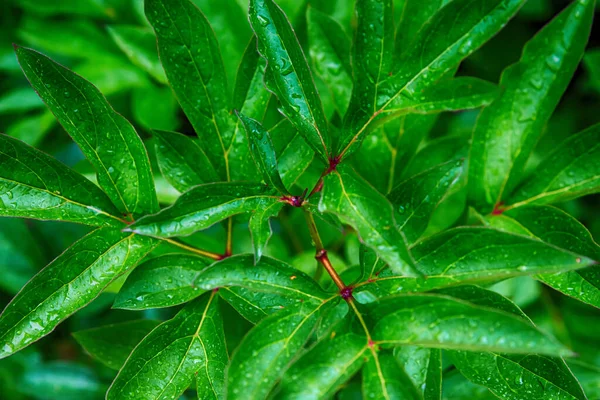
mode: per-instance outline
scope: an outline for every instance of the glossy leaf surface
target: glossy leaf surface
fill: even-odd
[[[0,133],[0,163],[3,167],[0,173],[0,216],[24,217],[48,220],[60,220],[100,226],[121,226],[118,211],[107,196],[95,185],[84,177],[48,155],[22,142]]]
[[[20,65],[32,86],[80,148],[96,170],[99,184],[122,213],[137,215],[157,211],[158,206],[150,164],[146,150],[140,138],[131,124],[110,106],[103,95],[91,83],[36,51],[20,47],[15,49]]]
[[[372,248],[397,272],[407,275],[417,275],[407,249],[405,237],[397,227],[394,218],[394,212],[392,206],[387,199],[349,168],[341,166],[338,170],[330,174],[324,179],[323,192],[319,205],[319,211],[334,213],[343,222],[352,226],[357,230],[365,244]]]
[[[186,236],[209,227],[216,223],[234,215],[249,212],[267,207],[280,201],[279,197],[272,195],[264,185],[243,182],[235,183],[223,183],[206,184],[194,187],[179,197],[171,207],[164,209],[159,213],[141,218],[129,227],[129,230],[138,234],[160,237]]]
[[[306,141],[323,160],[328,163],[330,146],[327,123],[319,96],[304,54],[287,17],[278,5],[271,0],[251,0],[250,5],[249,16],[250,22],[258,39],[260,53],[267,61],[267,68],[270,72],[270,78],[267,83],[278,97],[284,114],[294,125]]]
[[[500,84],[505,89],[496,101],[482,112],[474,132],[471,151],[469,176],[470,196],[476,207],[483,212],[489,212],[510,193],[518,181],[525,163],[540,135],[542,129],[558,103],[582,56],[590,29],[594,6],[594,1],[583,0],[574,2],[527,43],[519,62],[506,69],[503,73]]]
[[[217,399],[223,396],[224,373],[228,358],[225,345],[222,322],[218,304],[218,296],[211,292],[189,303],[172,319],[162,323],[153,330],[136,346],[110,387],[106,399],[138,398],[140,391],[148,398],[178,398],[196,378],[199,399]]]
[[[204,292],[191,284],[199,273],[211,262],[207,260],[196,256],[179,254],[170,254],[157,257],[150,260],[137,267],[129,276],[121,288],[113,305],[114,308],[133,309],[145,309],[161,307],[167,307],[183,303],[192,299]]]
[[[157,245],[153,239],[124,233],[112,228],[99,228],[77,242],[30,280],[20,292],[6,307],[0,317],[0,357],[5,357],[23,348],[51,332],[59,323],[97,297],[108,284],[137,263]]]

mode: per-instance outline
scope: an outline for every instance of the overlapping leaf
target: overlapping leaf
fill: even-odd
[[[519,188],[514,194],[510,196],[507,202],[514,207],[526,204],[549,204],[568,200],[588,194],[600,192],[600,125],[595,125],[570,137],[563,143],[537,167],[535,171]]]
[[[333,213],[343,222],[347,223],[356,229],[366,245],[374,249],[397,273],[407,275],[418,275],[408,251],[406,239],[396,226],[392,206],[387,199],[361,178],[350,168],[341,165],[337,170],[325,177],[323,187],[323,192],[319,205],[319,211]]]
[[[223,395],[225,368],[228,361],[221,317],[218,305],[218,296],[214,293],[209,293],[186,305],[174,318],[159,325],[146,336],[134,349],[110,387],[106,399],[137,399],[142,392],[146,398],[178,398],[196,378],[198,397],[204,399],[220,399]]]
[[[526,206],[505,211],[502,215],[486,217],[486,222],[493,226],[503,230],[533,237],[557,248],[577,253],[587,257],[592,261],[586,264],[594,266],[564,273],[536,275],[538,279],[565,294],[592,305],[600,308],[600,268],[596,265],[600,259],[600,246],[596,243],[588,230],[578,221],[563,211],[550,206]]]
[[[48,155],[13,138],[0,133],[0,163],[2,167],[0,174],[0,216],[9,216],[77,222],[89,225],[106,226],[120,226],[119,212],[104,193],[95,185],[84,177]]]
[[[281,110],[294,125],[307,142],[325,163],[329,163],[330,143],[327,123],[321,102],[305,57],[289,21],[279,6],[271,0],[251,0],[250,5],[249,16],[251,25],[258,39],[260,53],[267,61],[268,78],[266,81],[271,90],[276,94],[281,104]]]
[[[41,54],[29,49],[18,47],[16,51],[21,67],[33,87],[66,130],[77,144],[96,170],[99,184],[122,213],[137,215],[158,211],[158,206],[150,164],[146,150],[135,130],[127,120],[113,110],[104,97],[93,85],[74,73]]]
[[[140,218],[133,224],[129,226],[129,230],[138,234],[162,237],[185,236],[207,228],[220,221],[232,216],[266,208],[280,201],[279,197],[271,194],[264,185],[258,184],[241,182],[235,183],[220,182],[196,186],[180,196],[174,204],[158,213]]]
[[[488,212],[508,195],[518,182],[524,166],[545,125],[565,90],[581,58],[589,35],[595,1],[581,0],[574,2],[526,44],[520,61],[506,69],[502,76],[500,84],[504,89],[502,95],[480,115],[473,137],[471,151],[469,176],[470,196],[476,207],[483,212]]]
[[[0,317],[0,358],[5,357],[23,348],[51,332],[61,322],[76,311],[95,299],[110,282],[135,265],[157,245],[154,239],[123,233],[116,229],[108,228],[99,228],[77,242],[30,280],[27,284],[7,306]]]

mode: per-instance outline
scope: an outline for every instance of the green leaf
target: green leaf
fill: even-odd
[[[386,74],[375,88],[364,80],[355,82],[355,88],[346,118],[337,154],[341,157],[347,157],[358,149],[362,141],[369,131],[369,127],[373,122],[381,117],[381,113],[388,109],[395,109],[397,105],[413,99],[421,92],[431,87],[502,28],[523,4],[523,0],[460,0],[451,2],[434,15],[419,31],[407,50],[403,52],[391,69],[382,71]],[[365,92],[360,90],[360,86],[369,87],[373,96],[367,96],[367,103],[359,94]],[[384,22],[376,21],[372,24],[379,29],[383,28]],[[458,17],[462,23],[456,23]]]
[[[425,232],[433,212],[439,204],[448,194],[463,172],[463,161],[456,162],[451,161],[414,176],[395,187],[387,197],[395,208],[395,220],[398,227],[404,234],[408,242],[412,244]]]
[[[513,207],[518,207],[525,204],[547,204],[565,201],[588,194],[600,192],[600,124],[591,127],[581,132],[571,136],[565,141],[551,154],[545,159],[507,201]]]
[[[415,245],[411,250],[412,255],[420,272],[424,274],[426,278],[414,278],[394,275],[391,271],[382,271],[377,278],[357,285],[355,293],[366,292],[359,298],[365,301],[399,291],[410,292],[419,292],[469,282],[498,280],[521,275],[528,275],[536,273],[553,273],[577,269],[592,265],[594,261],[581,255],[543,242],[539,240],[494,229],[482,227],[460,227],[445,231],[425,239]]]
[[[237,286],[231,286],[229,287],[219,287],[220,296],[226,301],[243,317],[253,324],[257,323],[267,316],[279,311],[283,308],[291,306],[300,299],[287,297],[273,293],[257,291],[253,288],[249,289],[245,287]]]
[[[233,355],[228,371],[227,382],[227,397],[234,399],[253,399],[264,398],[268,395],[275,383],[281,376],[290,362],[296,355],[307,341],[317,323],[321,309],[326,302],[316,307],[314,303],[300,303],[286,308],[262,320],[246,335]]]
[[[233,109],[258,121],[262,121],[265,116],[271,96],[264,83],[264,70],[267,62],[259,54],[257,50],[257,38],[253,37],[247,47],[241,62],[238,68],[236,82],[233,95]],[[250,152],[247,136],[243,131],[243,127],[238,117],[235,122],[234,138],[228,155],[230,160],[232,177],[235,180],[250,180],[255,181],[259,179],[260,175],[256,168]]]
[[[366,360],[365,354],[368,350],[365,337],[352,333],[348,333],[323,341],[306,353],[297,361],[292,366],[283,377],[280,391],[277,398],[310,398],[319,399],[331,397],[339,387],[360,369]]]
[[[405,236],[397,228],[394,218],[394,211],[388,200],[354,172],[351,168],[341,165],[338,169],[325,177],[323,185],[322,195],[319,205],[319,211],[333,213],[342,221],[354,227],[358,232],[365,244],[375,250],[381,258],[385,260],[396,273],[407,275],[418,275],[408,252]]]
[[[468,157],[469,144],[467,138],[461,137],[452,136],[448,137],[443,137],[429,142],[421,149],[420,149],[405,168],[402,175],[404,177],[411,177],[419,173],[423,172],[440,164],[450,161],[457,161]]]
[[[421,399],[421,395],[417,391],[415,387],[397,360],[392,354],[386,353],[381,353],[376,357],[371,357],[362,371],[363,385],[363,394],[364,398],[382,399],[412,399],[417,400]]]
[[[363,143],[352,163],[357,172],[364,177],[382,194],[387,194],[398,184],[402,181],[401,177],[408,163],[412,159],[421,143],[432,128],[438,116],[434,114],[409,114],[402,116],[374,129]],[[448,161],[448,159],[444,159],[432,166]],[[414,157],[415,161],[420,157]],[[378,171],[374,175],[373,171]],[[404,175],[408,177],[413,175]]]
[[[167,254],[149,260],[138,267],[129,275],[120,290],[113,304],[113,308],[137,310],[171,306],[184,303],[198,296],[204,292],[190,284],[200,272],[209,264],[208,260],[193,255],[175,254]]]
[[[134,349],[107,392],[106,399],[137,399],[142,392],[145,398],[178,398],[196,378],[197,382],[198,398],[207,399],[222,399],[226,365],[228,361],[221,317],[218,305],[218,296],[211,292],[188,304],[172,319],[161,324],[149,333]]]
[[[501,399],[518,400],[526,398],[582,400],[587,399],[579,383],[562,359],[536,355],[508,355],[491,353],[464,352],[452,352],[452,359],[461,373],[474,383],[485,386]]]
[[[267,68],[270,73],[267,84],[278,97],[281,104],[281,112],[287,117],[316,153],[325,163],[329,164],[330,146],[327,122],[319,96],[304,54],[290,23],[281,8],[271,0],[251,0],[249,14],[250,23],[258,39],[260,53],[267,61]]]
[[[74,332],[73,335],[76,340],[85,350],[91,357],[101,362],[110,368],[118,370],[122,367],[132,351],[144,337],[158,325],[159,321],[147,320],[136,320],[116,324],[106,325],[100,327]]]
[[[142,141],[128,121],[113,110],[104,97],[92,84],[38,52],[17,46],[16,52],[20,65],[31,84],[69,134],[78,145],[96,170],[99,184],[121,212],[136,215],[158,211],[158,206],[150,164],[147,153]]]
[[[350,62],[350,40],[342,27],[337,21],[313,7],[309,7],[307,13],[307,26],[309,45],[309,52],[315,72],[326,84],[337,110],[341,116],[345,113],[351,96],[352,86],[352,70]]]
[[[158,57],[156,46],[156,38],[150,29],[129,25],[114,25],[107,27],[107,29],[112,38],[119,47],[132,63],[136,65],[148,73],[160,83],[166,84],[167,80],[165,73]]]
[[[0,97],[0,114],[6,114],[20,112],[25,112],[43,107],[43,103],[34,91],[27,87],[23,87],[8,91]]]
[[[175,93],[184,112],[200,138],[207,156],[222,180],[229,180],[230,170],[228,165],[227,150],[232,139],[232,119],[229,114],[227,82],[217,40],[207,19],[195,5],[187,0],[145,0],[146,15],[157,36],[159,54],[168,80]]]
[[[139,234],[160,237],[186,236],[209,227],[218,222],[235,215],[265,208],[280,201],[279,197],[272,195],[264,185],[252,183],[240,182],[232,183],[220,182],[200,185],[191,189],[179,197],[172,206],[162,210],[158,213],[141,218],[129,226],[129,230]]]
[[[104,393],[106,388],[94,371],[90,368],[82,365],[60,361],[55,361],[50,363],[40,365],[27,370],[20,378],[19,385],[20,391],[34,398],[39,398],[52,400],[67,399],[102,399]]]
[[[162,174],[168,182],[180,192],[184,192],[195,186],[205,183],[216,182],[220,180],[218,175],[205,152],[196,140],[184,135],[178,133],[158,130],[154,130],[153,133],[156,138],[156,148],[158,164]]]
[[[398,56],[411,48],[412,41],[418,37],[418,32],[441,8],[449,3],[449,0],[431,0],[425,3],[418,0],[403,0],[399,1],[395,1],[395,12],[401,12],[400,17],[397,25],[395,41],[396,47],[395,51]]]
[[[94,299],[116,278],[135,265],[156,246],[156,242],[149,238],[123,233],[113,228],[101,228],[92,232],[77,242],[30,280],[4,310],[0,318],[0,359],[5,357],[25,347],[51,332],[58,324]]]
[[[263,180],[267,185],[285,195],[289,193],[281,180],[277,165],[277,159],[271,138],[269,132],[256,120],[249,118],[238,112],[238,117],[242,123],[246,133],[250,147],[251,153],[256,165],[262,176]]]
[[[10,216],[51,220],[67,221],[100,226],[122,226],[118,211],[104,192],[84,177],[48,155],[20,141],[0,133],[0,163],[3,167],[0,171],[0,216]]]
[[[261,209],[257,209],[253,211],[249,221],[249,229],[251,234],[255,259],[255,263],[259,261],[272,234],[272,230],[270,224],[270,218],[278,215],[284,204],[283,202],[273,202],[268,205],[266,205]]]
[[[600,259],[600,247],[594,240],[591,234],[582,224],[565,212],[550,206],[527,206],[508,210],[499,215],[487,217],[486,222],[498,229],[529,236],[560,249],[583,255],[594,261],[590,263],[580,259],[582,263],[595,266],[574,271],[552,274],[536,275],[536,278],[564,294],[594,306],[600,308],[600,268],[596,265]]]
[[[393,61],[394,33],[393,0],[387,0],[379,1],[375,0],[364,0],[356,3],[357,24],[352,59],[354,70],[354,84],[349,107],[345,117],[344,124],[345,129],[342,134],[339,150],[343,154],[351,141],[353,141],[352,136],[364,117],[375,113],[378,109],[378,103],[381,99],[380,86],[394,69]]]
[[[307,170],[313,161],[314,157],[314,152],[306,143],[301,134],[296,131],[287,119],[283,119],[279,123],[269,130],[271,138],[273,142],[275,150],[278,155],[278,168],[283,182],[286,187],[292,187]]]
[[[440,400],[442,388],[442,354],[440,349],[431,349],[415,346],[401,346],[394,349],[394,355],[397,360],[403,367],[405,372],[412,383],[424,400]]]
[[[146,129],[154,129],[173,130],[178,128],[180,124],[179,113],[179,106],[170,88],[166,86],[157,86],[153,84],[148,84],[146,86],[134,89],[131,101],[132,112],[136,122]]]
[[[316,301],[321,301],[329,297],[318,284],[307,275],[300,271],[280,261],[264,256],[255,266],[251,255],[239,255],[226,258],[211,265],[198,274],[193,284],[201,289],[209,290],[225,286],[240,286],[254,291],[277,294],[289,298]]]
[[[472,302],[438,294],[414,294],[412,295],[397,295],[384,298],[370,305],[371,315],[375,321],[372,332],[373,340],[382,344],[405,345],[418,345],[427,347],[475,351],[496,351],[506,353],[525,353],[532,352],[554,355],[558,354],[569,355],[569,351],[556,341],[541,332],[527,320],[510,313],[486,306],[480,306]]]
[[[474,132],[471,150],[469,178],[470,196],[478,210],[488,213],[494,206],[508,196],[518,182],[525,164],[545,125],[559,101],[571,78],[582,56],[589,35],[595,2],[587,0],[580,0],[574,2],[540,31],[537,35],[526,44],[520,61],[506,69],[502,75],[500,86],[505,89],[494,103],[482,111]]]

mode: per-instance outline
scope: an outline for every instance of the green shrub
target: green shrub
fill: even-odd
[[[600,192],[600,124],[572,133],[597,116],[585,111],[586,97],[597,97],[597,57],[590,51],[584,92],[558,110],[573,114],[562,126],[553,115],[584,54],[594,16],[594,0],[575,0],[532,37],[508,28],[516,43],[506,52],[492,39],[519,11],[525,0],[392,1],[378,0],[336,1],[322,6],[282,2],[295,24],[273,0],[250,0],[247,26],[238,1],[200,2],[214,24],[190,0],[145,0],[143,9],[112,0],[104,5],[93,2],[17,2],[26,14],[18,38],[58,54],[73,70],[28,47],[14,46],[18,62],[30,84],[79,149],[85,160],[77,164],[49,144],[48,131],[60,135],[40,102],[18,83],[0,99],[0,111],[34,119],[37,130],[30,134],[20,125],[0,137],[0,216],[80,224],[25,223],[19,219],[2,219],[0,245],[6,249],[0,270],[7,270],[2,290],[13,297],[0,316],[0,359],[0,393],[7,398],[87,398],[148,399],[188,397],[242,399],[284,398],[465,399],[583,399],[600,395],[599,313],[600,301],[600,246],[573,213],[594,230],[592,194]],[[56,334],[29,347],[74,314],[68,330],[81,347]],[[36,267],[71,238],[75,242],[28,281]],[[521,13],[546,19],[546,11],[530,7]],[[105,28],[91,23],[89,19],[116,21]],[[106,67],[104,78],[83,78]]]

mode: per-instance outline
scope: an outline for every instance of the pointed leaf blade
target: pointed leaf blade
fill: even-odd
[[[145,0],[145,13],[156,34],[160,58],[168,80],[183,110],[202,142],[208,158],[222,180],[228,180],[230,174],[227,156],[227,150],[232,139],[232,119],[229,113],[227,83],[222,60],[215,34],[203,13],[190,0]]]
[[[178,398],[197,377],[199,398],[212,399],[222,398],[225,369],[228,361],[221,317],[218,305],[218,296],[214,293],[209,293],[185,306],[174,318],[159,325],[138,344],[113,382],[106,396],[107,400],[116,399],[137,399],[141,390],[148,398]]]
[[[158,244],[153,239],[124,233],[112,228],[99,228],[78,241],[31,279],[6,307],[0,317],[0,358],[3,358],[23,348],[51,332],[61,322],[76,311],[91,302],[115,279],[130,268],[134,266]]]
[[[565,90],[583,54],[589,35],[595,2],[591,0],[581,0],[574,2],[540,31],[537,35],[526,44],[519,62],[507,68],[503,73],[500,84],[504,89],[502,95],[491,105],[481,113],[473,137],[471,150],[469,178],[470,196],[477,209],[486,213],[490,211],[509,194],[518,182],[524,165],[540,135],[542,130]]]
[[[290,120],[314,151],[325,163],[329,163],[330,144],[327,123],[318,93],[305,57],[291,25],[284,13],[273,0],[251,0],[249,14],[250,22],[259,41],[259,52],[267,61],[267,69],[271,71],[267,84],[277,96],[282,106],[282,112]]]
[[[67,221],[100,226],[122,226],[118,211],[104,192],[87,179],[50,156],[18,140],[0,133],[0,163],[3,167],[0,173],[0,216],[32,218],[47,220]]]
[[[355,228],[366,245],[373,249],[398,273],[411,276],[418,275],[408,251],[405,237],[397,228],[394,218],[392,206],[387,199],[361,178],[350,168],[340,165],[337,170],[326,176],[324,180],[322,195],[319,205],[319,211],[333,213],[339,217],[342,222],[347,223]]]
[[[80,148],[96,170],[99,184],[122,213],[137,215],[158,211],[158,204],[148,155],[142,141],[131,124],[111,107],[104,96],[91,83],[45,56],[31,49],[16,47],[16,54],[22,69],[32,86]]]

